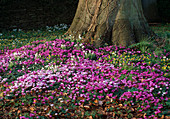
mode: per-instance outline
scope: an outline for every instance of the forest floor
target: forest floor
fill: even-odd
[[[170,88],[169,90],[170,82],[170,24],[165,25],[155,25],[151,27],[159,37],[160,36],[164,41],[163,46],[157,47],[153,47],[153,41],[149,41],[145,40],[140,43],[127,47],[107,46],[96,49],[91,44],[86,45],[80,42],[82,39],[73,39],[68,37],[64,40],[64,34],[67,28],[65,25],[50,27],[46,27],[46,29],[26,31],[19,29],[15,29],[12,31],[5,31],[0,34],[0,118],[15,118],[19,119],[36,118],[40,118],[44,119],[49,118],[84,118],[95,119],[99,118],[104,119],[106,118],[123,119],[151,118],[170,119]]]

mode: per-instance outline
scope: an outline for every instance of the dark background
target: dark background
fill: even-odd
[[[49,26],[54,26],[54,25],[63,23],[67,24],[71,24],[72,21],[74,17],[78,3],[78,0],[0,0],[0,30],[4,29],[9,30],[16,28],[25,29],[36,29],[44,27],[48,25]],[[158,21],[154,21],[157,22],[166,23],[170,21],[170,0],[158,0],[158,12],[161,19]]]

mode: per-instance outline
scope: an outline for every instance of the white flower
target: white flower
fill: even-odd
[[[13,31],[17,31],[17,29],[13,29]]]
[[[114,83],[114,87],[118,87],[118,83]]]
[[[22,67],[22,70],[25,70],[24,64]]]
[[[102,107],[103,101],[99,101],[99,105],[101,105]]]
[[[5,78],[0,82],[4,82],[7,81],[7,78]]]
[[[0,33],[0,37],[1,36],[4,34]]]
[[[162,96],[164,96],[166,93],[167,92],[163,92]]]
[[[55,105],[54,104],[50,104],[51,107]]]
[[[66,46],[62,44],[61,43],[61,48],[64,48]]]
[[[154,89],[152,86],[150,89],[150,91],[151,93]]]

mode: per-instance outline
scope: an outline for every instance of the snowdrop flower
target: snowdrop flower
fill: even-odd
[[[166,93],[167,92],[163,92],[162,96],[164,96]]]
[[[51,107],[55,105],[54,104],[50,104]]]
[[[62,44],[61,43],[61,48],[64,48],[66,46]]]
[[[118,87],[118,83],[114,83],[114,87]]]
[[[17,31],[17,29],[13,29],[13,31]]]
[[[64,110],[67,112],[68,110],[69,109]]]
[[[0,33],[0,37],[1,36],[4,34]]]
[[[35,56],[36,59],[38,57],[38,53],[36,53]]]
[[[101,105],[103,105],[103,101],[99,101],[99,105],[103,106]]]
[[[7,81],[7,78],[4,78],[1,82],[1,83]]]
[[[156,86],[155,84],[155,88],[158,88],[157,84]]]
[[[47,107],[45,108],[43,109],[46,110],[47,110],[48,107]]]
[[[15,56],[18,54],[15,52],[12,54]]]
[[[22,67],[22,70],[25,70],[24,64]]]
[[[160,94],[162,92],[160,91],[157,93]]]
[[[79,39],[82,39],[81,35],[79,33]]]
[[[150,91],[151,93],[154,89],[152,86],[150,89]]]

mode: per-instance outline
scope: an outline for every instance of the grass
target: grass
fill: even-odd
[[[169,94],[170,76],[169,72],[170,66],[169,51],[169,27],[165,26],[153,27],[154,31],[159,35],[165,39],[166,44],[162,47],[158,47],[153,50],[153,45],[148,41],[144,41],[129,47],[129,48],[113,46],[106,46],[102,48],[94,49],[89,49],[93,46],[83,44],[76,40],[70,39],[61,40],[64,32],[64,30],[58,30],[59,27],[53,28],[47,27],[47,30],[31,31],[27,31],[17,30],[0,33],[0,117],[3,118],[56,118],[132,118],[168,118],[170,105]]]

